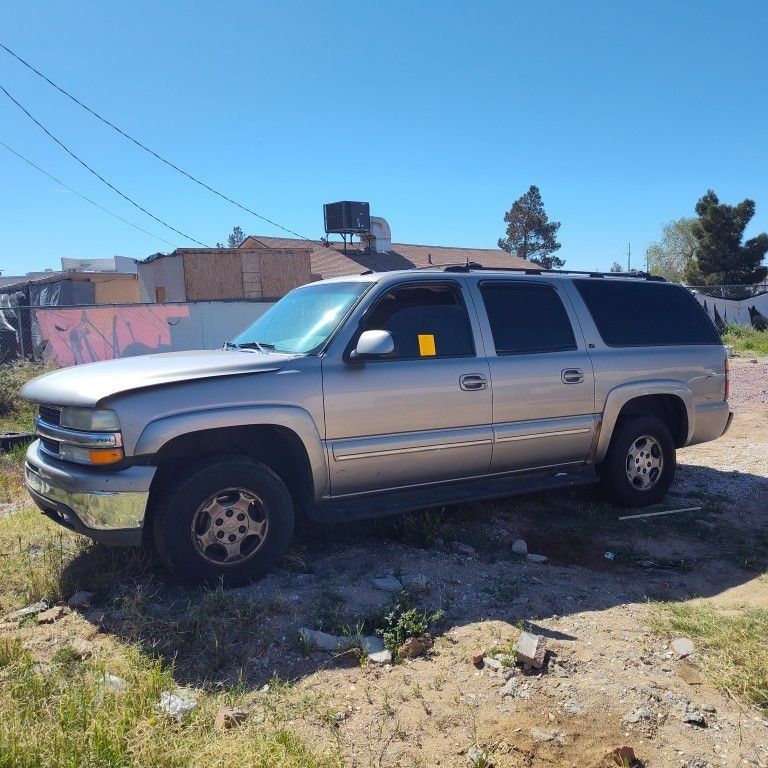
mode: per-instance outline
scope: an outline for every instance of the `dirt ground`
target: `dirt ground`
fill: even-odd
[[[671,637],[656,636],[648,627],[649,600],[702,600],[726,609],[746,605],[768,607],[768,403],[768,363],[736,360],[733,365],[734,424],[720,441],[679,451],[678,479],[661,509],[700,508],[670,516],[620,521],[623,511],[603,504],[589,489],[439,510],[417,521],[306,528],[281,571],[236,593],[238,599],[266,607],[257,626],[222,639],[213,662],[194,653],[167,632],[168,621],[188,593],[150,570],[100,598],[99,610],[86,618],[74,612],[47,628],[23,627],[19,630],[39,660],[46,661],[67,636],[85,635],[108,650],[110,642],[130,640],[175,658],[179,683],[203,688],[236,681],[253,693],[252,707],[257,712],[264,687],[279,676],[298,692],[321,692],[333,728],[318,728],[316,715],[298,714],[291,726],[311,740],[335,740],[349,766],[483,766],[472,747],[479,746],[498,767],[596,766],[611,749],[630,744],[641,764],[651,768],[768,766],[768,723],[765,714],[714,688],[702,675],[700,649],[683,661],[670,648]],[[399,598],[373,586],[373,578],[420,576],[421,587],[409,600],[428,611],[443,610],[433,650],[426,656],[394,665],[361,664],[356,654],[307,650],[297,641],[300,627],[334,630],[364,626]],[[512,648],[522,626],[546,637],[551,655],[545,672],[514,671],[510,695],[502,695],[505,670],[479,669],[471,662],[474,654]],[[138,626],[125,611],[124,590],[142,594],[144,608],[159,620]],[[530,551],[549,557],[545,564],[532,563],[510,551],[512,540],[524,538]],[[69,565],[80,569],[95,550],[89,548]],[[686,712],[701,712],[705,724],[685,723]],[[473,547],[475,554],[456,552],[456,541]]]

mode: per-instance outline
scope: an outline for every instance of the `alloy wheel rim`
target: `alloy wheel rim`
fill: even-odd
[[[269,531],[269,522],[267,506],[261,498],[251,490],[231,487],[220,490],[205,499],[198,507],[192,520],[191,535],[196,552],[204,559],[218,566],[228,566],[239,565],[253,558],[263,545]]]
[[[628,451],[625,464],[627,478],[630,484],[638,490],[645,491],[649,490],[657,484],[662,474],[664,463],[663,452],[659,441],[651,435],[643,435],[632,442]]]

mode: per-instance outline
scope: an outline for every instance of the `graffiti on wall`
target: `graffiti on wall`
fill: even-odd
[[[703,306],[705,310],[715,323],[719,330],[723,330],[727,324],[732,323],[751,326],[758,330],[768,330],[768,292],[740,301],[717,298],[696,293],[696,297]]]
[[[94,306],[71,308],[36,308],[35,315],[40,334],[45,343],[44,357],[60,366],[65,366],[171,350],[171,327],[189,316],[189,308],[185,305],[145,305],[141,306]]]

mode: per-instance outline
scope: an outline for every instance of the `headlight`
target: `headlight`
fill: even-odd
[[[94,409],[74,407],[64,407],[61,412],[60,426],[81,431],[111,432],[120,430],[119,418],[116,412],[106,409]]]

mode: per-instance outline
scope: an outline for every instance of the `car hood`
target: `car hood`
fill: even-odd
[[[128,391],[189,380],[277,371],[283,368],[294,355],[240,350],[216,350],[212,351],[192,351],[146,355],[73,366],[45,374],[30,381],[21,389],[21,396],[27,400],[55,405],[93,407],[105,398]]]

